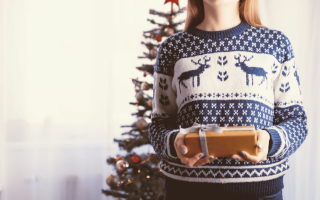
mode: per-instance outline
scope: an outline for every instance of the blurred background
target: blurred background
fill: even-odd
[[[130,115],[137,110],[127,102],[134,101],[135,95],[131,78],[137,78],[151,81],[150,77],[144,78],[136,68],[143,62],[138,58],[146,48],[140,42],[145,40],[141,32],[155,28],[146,20],[158,18],[149,14],[149,8],[169,13],[171,4],[164,5],[164,0],[0,0],[0,200],[96,200],[115,199],[101,193],[101,189],[107,188],[106,179],[114,168],[106,163],[106,158],[122,152],[112,140],[124,132],[120,125],[132,124],[136,117]],[[296,56],[304,104],[308,117],[309,134],[305,142],[290,158],[291,168],[285,176],[284,199],[297,200],[320,200],[320,160],[319,135],[316,130],[319,122],[320,72],[320,29],[318,24],[320,19],[320,0],[259,0],[262,24],[269,28],[282,31],[290,39]],[[152,151],[152,146],[146,145],[134,150],[138,152]],[[187,6],[187,0],[180,0],[180,7]],[[179,15],[179,19],[185,19],[186,13]],[[178,29],[184,29],[182,24]]]

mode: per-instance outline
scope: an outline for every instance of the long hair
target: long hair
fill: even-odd
[[[257,0],[240,0],[239,5],[239,13],[241,21],[246,21],[249,25],[262,27],[267,28],[261,24],[258,7],[258,3]],[[204,7],[203,0],[188,0],[187,11],[187,17],[185,21],[185,25],[184,30],[186,30],[189,26],[194,27],[201,23],[204,19],[205,15],[204,14]]]

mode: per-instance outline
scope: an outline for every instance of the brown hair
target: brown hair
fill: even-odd
[[[240,0],[239,5],[239,12],[240,18],[241,20],[246,22],[250,25],[255,26],[267,28],[261,24],[258,7],[258,3],[257,0]],[[204,19],[204,7],[203,0],[188,0],[187,11],[187,17],[185,21],[185,25],[184,30],[186,30],[189,26],[194,27],[201,23]]]

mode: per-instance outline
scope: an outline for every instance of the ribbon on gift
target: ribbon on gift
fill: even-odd
[[[198,132],[199,134],[200,143],[202,152],[205,155],[203,156],[208,156],[209,154],[207,146],[206,133],[208,131],[212,131],[219,134],[223,132],[224,131],[228,131],[247,130],[256,130],[253,128],[237,128],[227,129],[227,126],[223,127],[221,127],[215,124],[208,124],[204,125],[194,122],[194,123],[191,127],[185,128],[181,128],[181,124],[180,127],[180,133],[185,134],[187,134],[191,132]]]

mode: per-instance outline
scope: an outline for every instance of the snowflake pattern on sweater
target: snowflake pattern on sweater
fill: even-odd
[[[206,31],[192,27],[168,37],[159,48],[154,69],[154,79],[152,117],[148,130],[151,143],[155,151],[161,159],[160,167],[162,172],[167,176],[179,180],[193,182],[226,183],[253,182],[259,182],[276,179],[284,175],[289,168],[288,157],[298,149],[307,136],[307,118],[303,106],[299,78],[292,46],[287,36],[280,31],[250,25],[243,21],[238,26],[222,31]],[[180,126],[184,128],[190,127],[195,122],[202,124],[216,124],[220,126],[253,126],[257,129],[267,130],[271,136],[270,146],[267,160],[257,164],[247,162],[231,160],[225,157],[204,165],[196,167],[188,167],[177,158],[173,143]]]

